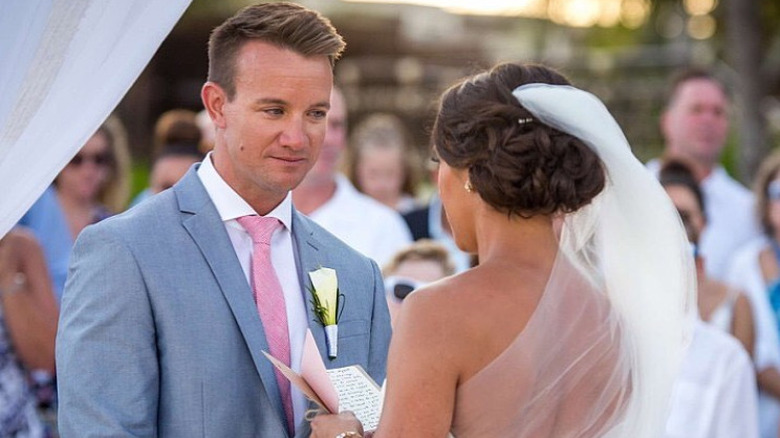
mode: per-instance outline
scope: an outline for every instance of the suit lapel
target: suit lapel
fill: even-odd
[[[316,343],[325,364],[329,363],[327,355],[327,347],[324,329],[314,311],[311,296],[309,290],[311,283],[308,273],[324,266],[324,252],[320,251],[321,244],[316,240],[313,230],[307,221],[297,210],[293,209],[293,233],[295,244],[296,257],[299,263],[299,279],[307,310],[308,324]]]
[[[271,402],[277,411],[278,418],[282,421],[284,415],[273,365],[263,356],[262,351],[270,351],[253,298],[251,289],[241,268],[223,222],[196,173],[196,167],[192,167],[175,188],[180,209],[183,215],[182,224],[198,247],[209,266],[219,287],[235,318]]]

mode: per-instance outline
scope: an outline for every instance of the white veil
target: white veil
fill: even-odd
[[[0,238],[13,226],[110,113],[141,72],[160,44],[186,9],[191,0],[1,0],[0,5],[0,144],[0,186],[4,191],[0,205]]]
[[[690,337],[695,309],[695,271],[689,245],[679,218],[671,202],[658,182],[634,156],[622,131],[600,100],[591,94],[573,87],[542,84],[529,84],[516,88],[513,93],[523,107],[533,114],[540,122],[579,138],[595,151],[602,160],[607,176],[607,185],[592,203],[565,218],[560,245],[562,253],[566,254],[594,284],[605,290],[612,307],[619,317],[631,371],[631,387],[622,420],[604,436],[610,437],[655,438],[662,435],[668,412],[668,402],[685,346]]]

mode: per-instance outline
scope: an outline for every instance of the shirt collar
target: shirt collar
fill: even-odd
[[[259,214],[219,175],[212,162],[210,151],[199,167],[197,172],[208,194],[215,206],[223,222],[231,221],[243,216]],[[278,218],[287,230],[292,230],[292,201],[291,194],[289,191],[284,199],[270,212],[265,216]]]

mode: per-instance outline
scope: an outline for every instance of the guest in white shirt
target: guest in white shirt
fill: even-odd
[[[331,106],[328,116],[327,132],[316,164],[303,181],[293,192],[293,201],[297,209],[307,215],[320,225],[357,250],[382,265],[388,262],[397,251],[411,243],[411,235],[401,216],[392,209],[359,192],[344,175],[338,172],[341,156],[346,147],[347,115],[344,95],[335,87],[331,96]]]
[[[724,84],[707,71],[692,69],[681,73],[674,78],[666,107],[661,118],[661,129],[666,142],[665,157],[680,158],[689,162],[704,193],[708,226],[701,238],[700,248],[707,261],[707,272],[709,276],[724,281],[730,261],[737,249],[760,234],[754,211],[754,200],[749,191],[738,182],[729,176],[719,163],[720,156],[725,144],[729,127],[728,112],[730,104]],[[659,162],[654,160],[647,164],[652,171],[658,172]]]

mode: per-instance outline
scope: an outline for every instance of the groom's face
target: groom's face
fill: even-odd
[[[326,132],[326,116],[330,106],[330,96],[333,79],[330,64],[326,56],[306,57],[261,41],[251,41],[244,44],[237,55],[235,73],[235,94],[230,101],[217,85],[213,119],[216,127],[216,143],[213,158],[216,169],[229,185],[254,207],[271,203],[273,208],[293,188],[298,185],[316,161]],[[209,92],[204,88],[204,101],[209,100]]]

